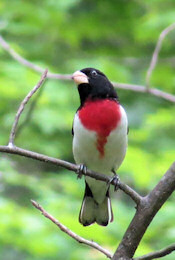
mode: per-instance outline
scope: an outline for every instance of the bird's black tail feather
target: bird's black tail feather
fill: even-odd
[[[111,222],[113,221],[113,216],[110,198],[109,195],[109,189],[108,189],[105,197],[102,203],[98,203],[94,200],[92,192],[87,183],[86,184],[85,192],[84,196],[80,212],[79,216],[79,220],[82,225],[87,226],[94,223],[95,222],[100,225],[105,226],[106,226]]]

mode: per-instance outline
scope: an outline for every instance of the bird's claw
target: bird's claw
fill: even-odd
[[[87,171],[87,167],[83,164],[80,164],[78,169],[77,172],[78,176],[77,174],[77,179],[81,179],[82,177],[82,175],[86,175]]]
[[[120,178],[119,177],[115,172],[116,171],[112,171],[114,174],[114,176],[110,179],[109,184],[109,186],[112,182],[114,185],[114,191],[117,191],[119,187],[120,182]]]

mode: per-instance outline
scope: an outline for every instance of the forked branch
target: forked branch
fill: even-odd
[[[112,259],[115,260],[130,260],[132,259],[137,248],[145,232],[156,214],[175,189],[175,162],[174,162],[160,181],[156,186],[147,196],[142,198],[140,204],[139,204],[134,217],[131,222],[126,232],[125,233],[123,238]]]

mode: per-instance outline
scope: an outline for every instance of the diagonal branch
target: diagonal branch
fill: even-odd
[[[0,34],[0,44],[3,48],[5,50],[17,61],[23,65],[39,73],[44,73],[45,69],[41,68],[40,66],[36,65],[24,58],[12,49],[2,36]],[[58,79],[69,80],[71,79],[71,75],[64,75],[60,74],[48,73],[47,77],[49,78]]]
[[[174,250],[175,252],[175,244],[173,244],[161,250],[154,252],[149,253],[149,254],[144,255],[140,257],[134,258],[134,260],[150,260],[158,258],[163,257],[173,252]]]
[[[122,240],[115,253],[112,259],[115,260],[131,260],[145,232],[150,224],[152,220],[159,210],[175,189],[175,162],[174,162],[160,181],[152,191],[145,197],[143,197],[138,207],[134,217],[124,235]],[[125,258],[122,257],[125,256]]]
[[[66,168],[66,169],[74,172],[77,174],[78,174],[79,166],[63,160],[51,157],[41,154],[31,151],[20,148],[16,146],[0,146],[0,152],[8,153],[10,154],[14,154],[26,157],[45,162],[49,163]],[[121,182],[120,182],[118,187],[129,196],[130,196],[133,201],[138,205],[140,202],[142,198],[139,194],[130,187],[127,185]],[[97,180],[100,180],[104,182],[109,183],[111,180],[112,179],[108,176],[101,173],[94,172],[88,169],[85,175],[83,172],[82,174],[93,178]],[[115,181],[112,181],[111,184],[115,186]]]
[[[156,88],[150,88],[148,92],[148,90],[146,86],[140,85],[124,83],[113,82],[114,87],[121,89],[129,90],[137,92],[148,93],[152,95],[157,97],[162,98],[170,102],[175,103],[175,95],[162,91]],[[4,50],[5,50],[17,61],[23,65],[39,73],[43,73],[44,71],[44,69],[37,65],[36,65],[29,61],[24,58],[14,51],[4,39],[0,34],[0,44]],[[48,73],[47,76],[47,78],[63,80],[71,80],[71,76],[73,75],[65,74],[60,74],[52,73]]]
[[[76,240],[77,242],[82,243],[91,247],[99,251],[105,255],[109,258],[111,259],[112,258],[112,254],[106,249],[105,249],[98,244],[98,243],[85,239],[82,237],[78,235],[72,231],[62,224],[56,219],[46,211],[43,208],[43,207],[33,200],[31,200],[32,203],[35,208],[42,212],[42,213],[45,217],[49,219],[55,224],[59,227],[59,229],[65,233],[69,236]]]
[[[11,131],[9,140],[9,144],[7,145],[12,146],[14,146],[14,141],[16,133],[18,123],[21,115],[23,111],[25,106],[28,102],[29,100],[32,96],[41,86],[47,76],[47,74],[48,70],[46,69],[42,75],[40,80],[37,84],[27,95],[21,103],[16,114],[15,118]]]
[[[162,43],[164,39],[167,35],[168,34],[173,30],[175,29],[175,23],[172,24],[164,29],[160,34],[160,35],[158,40],[154,51],[152,57],[149,68],[148,69],[146,76],[146,85],[148,91],[150,84],[150,79],[153,71],[157,63],[158,57],[162,44]]]
[[[43,87],[41,88],[40,89],[35,96],[35,100],[34,98],[33,101],[32,101],[30,106],[28,110],[25,118],[21,124],[19,125],[18,130],[16,134],[16,138],[17,138],[24,127],[30,122],[34,111],[36,107],[37,103],[43,92],[44,88]]]

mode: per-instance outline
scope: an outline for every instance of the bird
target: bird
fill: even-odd
[[[126,154],[128,140],[127,136],[128,132],[128,122],[126,113],[119,101],[118,96],[112,84],[106,76],[100,70],[93,68],[84,68],[73,73],[72,78],[77,86],[80,99],[80,105],[74,117],[72,130],[73,138],[73,154],[76,164],[80,165],[80,172],[84,171],[85,173],[87,168],[93,171],[105,174],[109,176],[113,173],[116,178],[115,172],[120,166]],[[110,185],[102,181],[97,180],[88,176],[85,176],[85,191],[79,215],[79,222],[84,226],[88,226],[96,222],[99,225],[106,226],[113,221],[113,215],[109,189]]]

